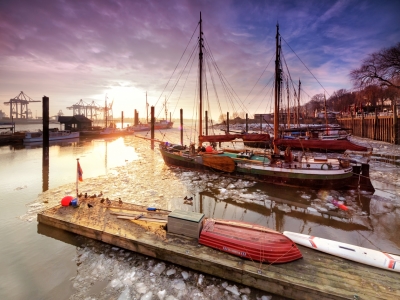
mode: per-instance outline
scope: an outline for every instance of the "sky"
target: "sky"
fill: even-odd
[[[8,115],[10,108],[4,104],[22,91],[33,100],[41,100],[44,95],[50,98],[50,116],[62,111],[64,115],[72,115],[71,106],[81,101],[88,104],[95,103],[100,106],[112,104],[113,115],[118,118],[123,110],[125,117],[132,117],[135,108],[143,119],[146,115],[146,92],[148,104],[155,106],[156,116],[164,117],[163,102],[167,99],[168,116],[179,119],[179,108],[188,117],[194,115],[196,92],[185,88],[196,80],[186,75],[181,75],[186,84],[174,85],[173,74],[176,67],[190,41],[197,41],[199,17],[201,12],[203,34],[219,69],[241,103],[237,109],[252,113],[268,112],[271,107],[266,96],[270,93],[265,87],[270,80],[265,69],[274,65],[276,26],[278,22],[282,41],[282,51],[293,81],[301,80],[302,102],[307,102],[315,94],[324,93],[328,96],[340,89],[353,90],[349,75],[351,70],[359,67],[368,54],[393,46],[400,41],[400,1],[375,0],[306,0],[300,1],[258,0],[164,0],[87,0],[83,1],[63,0],[0,0],[0,109]],[[34,117],[41,116],[41,103],[30,103],[29,107]],[[209,109],[214,112],[214,119],[219,113],[219,103],[211,99]],[[219,94],[219,98],[222,103],[224,98]],[[206,87],[211,90],[212,82]]]

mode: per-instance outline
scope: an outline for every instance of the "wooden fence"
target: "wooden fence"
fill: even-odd
[[[393,116],[380,116],[376,115],[372,116],[362,116],[347,118],[341,118],[337,119],[339,124],[343,127],[351,130],[352,134],[356,136],[368,138],[375,140],[387,142],[394,144],[400,144],[399,135],[400,137],[400,132],[398,124],[398,116],[394,114]]]

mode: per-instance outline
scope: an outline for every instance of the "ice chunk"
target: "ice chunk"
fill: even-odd
[[[153,295],[154,294],[150,291],[148,292],[141,297],[140,300],[151,300]]]
[[[200,274],[198,280],[197,285],[202,285],[204,279],[204,275]]]
[[[166,294],[166,290],[165,289],[163,290],[158,292],[157,295],[160,300],[163,300]]]
[[[129,300],[131,299],[130,294],[130,292],[129,287],[126,287],[123,291],[118,298],[118,300]]]
[[[180,279],[176,279],[172,281],[172,287],[178,290],[184,290],[186,287],[186,285],[184,281]]]
[[[136,291],[141,294],[145,294],[147,292],[147,288],[145,284],[141,282],[137,283],[136,282],[135,288],[136,286]]]
[[[235,295],[238,296],[240,295],[240,293],[236,285],[230,286],[229,284],[225,289]]]
[[[165,263],[161,262],[157,264],[156,264],[153,269],[152,272],[157,275],[159,275],[164,271],[166,267]]]
[[[123,286],[122,282],[118,279],[114,279],[110,282],[109,286],[113,288],[118,289],[122,287]]]
[[[176,273],[176,270],[174,269],[169,269],[168,271],[167,269],[166,275],[168,276],[172,275]]]
[[[182,272],[181,273],[181,274],[184,280],[187,280],[188,276],[189,278],[189,273],[185,271],[184,271]]]

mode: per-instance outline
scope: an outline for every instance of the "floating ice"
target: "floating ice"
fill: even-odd
[[[150,291],[148,292],[139,299],[141,300],[151,300],[153,295],[154,294]]]
[[[160,300],[163,300],[166,294],[166,290],[165,289],[163,290],[158,292],[157,295]]]
[[[157,275],[159,275],[164,271],[166,267],[165,263],[159,263],[157,264],[156,264],[152,271],[154,273]]]
[[[240,293],[236,285],[230,286],[232,285],[228,285],[225,289],[235,295],[238,296],[240,295]]]
[[[205,275],[200,274],[198,278],[197,285],[202,285],[203,284],[204,276]]]
[[[178,290],[183,290],[187,287],[186,286],[185,282],[181,279],[174,279],[172,282],[172,287]]]
[[[189,273],[185,271],[181,272],[181,274],[184,280],[187,280],[189,277]]]
[[[141,294],[145,294],[147,291],[147,286],[142,282],[138,282],[140,283],[136,283],[135,288],[136,286],[136,291]]]
[[[129,287],[126,287],[123,291],[118,298],[118,300],[129,300],[131,299],[130,294],[130,292]]]
[[[172,275],[176,273],[176,270],[174,269],[169,269],[168,271],[167,269],[166,275],[168,276]]]

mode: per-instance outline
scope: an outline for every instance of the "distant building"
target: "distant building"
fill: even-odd
[[[273,114],[269,113],[271,114],[254,114],[254,119],[256,120],[260,120],[262,118],[263,121],[272,121],[273,119]]]
[[[317,112],[315,117],[320,118],[325,118],[325,113],[324,111],[320,111],[322,112]],[[327,116],[326,117],[329,118],[335,118],[336,116],[337,115],[333,112],[327,112]]]
[[[0,111],[0,119],[2,119],[6,117],[6,115],[1,109]]]
[[[92,121],[86,117],[82,115],[76,115],[72,116],[59,116],[58,119],[59,123],[63,125],[65,130],[70,130],[74,131],[87,130],[91,128],[92,126]]]

